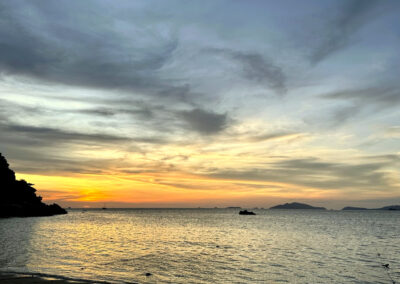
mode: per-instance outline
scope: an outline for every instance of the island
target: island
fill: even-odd
[[[343,208],[342,210],[400,210],[400,205],[389,205],[391,206],[387,206],[379,208],[371,208],[373,209],[358,207],[352,207],[348,206]]]
[[[66,210],[62,208],[57,204],[48,205],[42,202],[42,197],[36,195],[36,189],[32,187],[34,185],[22,180],[16,180],[15,172],[9,168],[9,165],[5,157],[0,152],[0,218],[11,217],[21,217],[44,216],[50,216],[60,214],[67,214]]]
[[[295,202],[291,203],[286,203],[282,205],[279,205],[271,207],[270,209],[307,209],[322,210],[326,210],[326,208],[322,207],[316,207],[306,204],[302,203]]]
[[[400,210],[400,205],[389,205],[391,206],[387,206],[377,209],[378,210]]]
[[[367,208],[359,207],[357,207],[347,206],[342,209],[343,210],[368,210]]]

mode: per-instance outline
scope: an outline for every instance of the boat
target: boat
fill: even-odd
[[[239,212],[239,215],[256,215],[254,212],[245,210],[243,210]]]

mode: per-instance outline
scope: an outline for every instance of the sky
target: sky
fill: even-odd
[[[280,203],[297,201],[337,209],[347,205],[374,208],[400,202],[400,0],[359,0],[205,1],[140,1],[0,0],[0,149],[19,178],[32,182],[46,203],[57,202],[63,206],[84,207],[210,207],[218,206],[269,207]]]

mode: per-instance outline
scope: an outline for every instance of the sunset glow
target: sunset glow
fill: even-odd
[[[400,203],[400,105],[398,1],[307,1],[310,5],[296,5],[296,1],[262,1],[255,5],[250,1],[206,1],[204,5],[191,5],[190,1],[120,1],[118,5],[103,0],[90,4],[79,1],[50,1],[43,5],[36,1],[26,1],[23,6],[9,0],[1,5],[0,50],[0,150],[20,178],[33,184],[45,201],[75,207],[217,207],[233,206],[268,207],[279,202],[302,201],[337,209],[345,205],[376,207]]]

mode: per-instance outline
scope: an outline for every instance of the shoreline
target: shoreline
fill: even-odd
[[[0,284],[49,284],[49,283],[68,284],[112,284],[112,282],[102,281],[95,281],[83,279],[79,279],[61,276],[59,275],[53,275],[41,273],[27,272],[4,271],[0,271]]]

